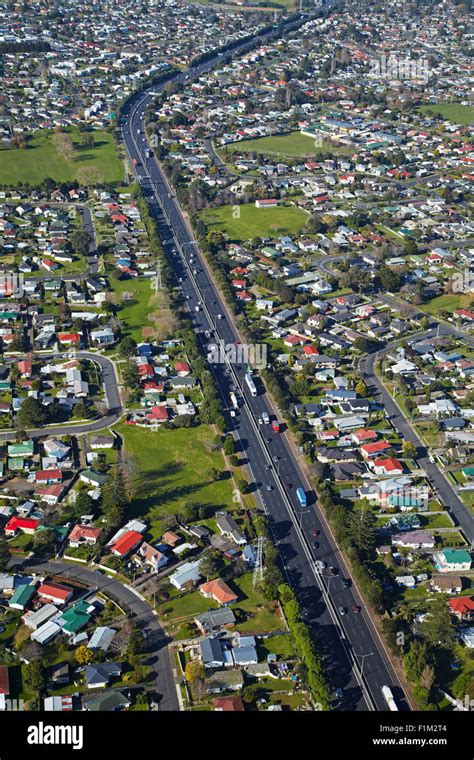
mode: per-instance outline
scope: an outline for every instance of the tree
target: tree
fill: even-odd
[[[359,396],[363,398],[364,398],[367,392],[367,389],[365,383],[361,378],[357,383],[355,387],[355,390],[358,395]]]
[[[368,557],[373,553],[376,545],[376,519],[373,513],[369,510],[359,510],[349,514],[347,524],[347,532],[353,544],[360,553]]]
[[[110,525],[114,527],[118,525],[122,522],[127,502],[127,489],[124,475],[122,467],[117,463],[110,471],[107,481],[102,490],[102,509]]]
[[[56,534],[53,528],[43,528],[42,530],[38,530],[34,535],[33,542],[35,549],[52,549],[56,541]]]
[[[433,647],[440,647],[451,648],[456,640],[456,633],[451,618],[451,611],[445,594],[436,594],[430,600],[427,614],[420,626],[420,632],[427,643]]]
[[[192,687],[203,681],[205,677],[205,672],[204,665],[200,661],[196,660],[190,660],[187,664],[185,670],[185,677],[188,682]]]
[[[7,543],[4,539],[0,539],[0,571],[2,572],[6,570],[10,559],[10,555]]]
[[[74,655],[77,662],[81,665],[86,665],[92,661],[94,654],[92,650],[87,648],[85,645],[80,645],[75,651]]]
[[[40,659],[37,659],[30,662],[27,667],[26,676],[27,681],[31,688],[36,691],[39,691],[44,688],[45,684],[45,674],[44,669],[42,663]]]
[[[233,436],[229,434],[225,437],[223,447],[224,453],[228,456],[229,456],[235,453],[235,442]]]
[[[388,292],[398,292],[400,288],[401,284],[401,278],[399,274],[394,271],[384,263],[380,268],[379,273],[379,277],[382,290]]]
[[[48,417],[47,410],[39,400],[32,397],[27,397],[23,402],[17,414],[17,423],[20,429],[24,429],[41,427],[46,424]]]
[[[414,639],[411,643],[408,651],[403,660],[404,669],[407,677],[411,682],[415,684],[419,683],[421,676],[428,664],[427,648],[426,644],[418,639]]]
[[[72,233],[70,238],[70,242],[72,247],[75,252],[83,256],[87,256],[89,252],[90,247],[92,240],[92,238],[90,234],[85,228],[81,226]]]
[[[125,336],[121,341],[118,347],[118,353],[121,358],[128,358],[134,354],[136,350],[137,345],[134,339],[129,336]]]
[[[201,560],[199,563],[199,570],[202,575],[208,580],[212,578],[217,576],[218,572],[218,563],[215,556],[212,552],[208,552]]]
[[[404,457],[411,459],[415,457],[417,453],[417,449],[414,443],[408,440],[403,442],[402,449]]]
[[[87,515],[92,513],[94,510],[94,503],[91,497],[87,492],[87,489],[83,487],[78,489],[74,506],[74,511],[77,516]]]
[[[132,361],[127,361],[122,368],[122,377],[124,384],[129,390],[136,391],[140,388],[141,382],[140,374],[138,367],[136,363]]]

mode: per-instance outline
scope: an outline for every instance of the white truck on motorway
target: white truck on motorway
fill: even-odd
[[[251,375],[247,372],[245,375],[245,380],[252,396],[255,397],[257,396],[257,390],[254,382]]]
[[[234,410],[238,410],[238,401],[236,396],[234,392],[231,392],[230,395],[230,400],[232,404]]]
[[[398,711],[398,708],[395,702],[392,691],[388,685],[384,685],[381,690],[384,698],[388,706],[390,711]]]
[[[264,410],[261,414],[261,418],[262,418],[264,424],[269,424],[270,420],[268,413],[265,411]]]

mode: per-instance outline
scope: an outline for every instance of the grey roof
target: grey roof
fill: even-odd
[[[235,623],[235,616],[231,609],[223,607],[216,610],[209,610],[209,611],[196,616],[195,619],[204,631],[210,631],[226,625],[230,625]]]
[[[87,685],[92,686],[101,684],[105,682],[107,683],[111,677],[121,675],[122,669],[122,663],[118,662],[107,662],[91,665],[86,665],[85,670],[85,676]]]
[[[215,663],[224,664],[224,657],[220,640],[214,636],[200,640],[200,649],[201,655],[204,665],[211,665]]]
[[[112,691],[103,693],[91,699],[84,698],[83,702],[85,709],[89,711],[105,711],[109,712],[124,707],[129,706],[131,702],[124,692],[120,691]]]

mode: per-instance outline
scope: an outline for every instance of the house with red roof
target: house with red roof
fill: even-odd
[[[255,206],[258,208],[268,208],[277,207],[278,205],[278,200],[276,199],[259,199],[255,201]]]
[[[73,593],[72,589],[66,586],[59,584],[49,582],[41,584],[37,590],[38,595],[42,598],[57,605],[63,605],[72,597]]]
[[[184,377],[190,374],[190,367],[186,362],[180,361],[181,362],[176,362],[174,366],[176,372],[178,376],[183,377]]]
[[[365,443],[376,440],[378,435],[376,431],[364,428],[360,428],[352,433],[352,438],[355,443],[359,445]]]
[[[315,346],[307,345],[309,346],[304,346],[302,349],[302,353],[306,356],[316,355],[320,355],[318,350]]]
[[[76,524],[74,527],[68,537],[69,545],[76,548],[82,544],[95,545],[102,531],[101,528],[86,525]]]
[[[391,458],[387,459],[379,459],[374,461],[372,466],[374,472],[378,475],[390,475],[390,476],[403,474],[404,468],[402,464],[395,458]]]
[[[458,597],[448,600],[448,603],[451,609],[452,614],[456,616],[461,621],[469,621],[474,619],[474,597]]]
[[[43,501],[53,506],[58,503],[61,499],[65,490],[64,486],[61,484],[52,484],[45,486],[41,486],[35,489],[35,494]]]
[[[32,361],[29,359],[26,359],[18,361],[18,370],[22,378],[30,378],[32,375]]]
[[[4,529],[6,535],[11,536],[15,536],[18,530],[28,534],[34,534],[40,522],[38,519],[28,518],[22,518],[14,516],[10,518]]]
[[[209,581],[199,586],[199,590],[205,598],[213,599],[214,601],[222,606],[228,606],[237,601],[238,597],[221,578],[217,578],[217,579]]]
[[[244,279],[235,279],[231,281],[232,286],[237,289],[243,289],[246,287],[247,281]]]
[[[459,316],[463,319],[469,321],[474,321],[474,312],[470,311],[466,309],[459,309],[454,311],[455,316]]]
[[[167,422],[169,419],[169,412],[166,406],[162,405],[156,405],[152,406],[146,416],[150,421],[154,423],[159,422]]]
[[[145,378],[153,378],[155,374],[153,365],[146,363],[148,364],[140,364],[138,365],[139,373],[142,379]]]
[[[238,711],[241,712],[245,711],[245,706],[243,701],[240,696],[228,696],[224,697],[218,697],[213,699],[213,703],[214,711],[234,712]]]
[[[53,469],[40,471],[35,472],[35,482],[38,484],[43,484],[48,485],[57,483],[61,483],[63,478],[63,472],[59,469]]]
[[[362,444],[360,447],[361,454],[365,460],[373,459],[382,453],[390,449],[392,445],[384,440],[368,443]]]
[[[72,344],[79,345],[81,341],[81,333],[59,333],[58,338],[59,342],[63,345],[68,344]]]
[[[140,544],[144,537],[139,532],[132,530],[126,530],[110,547],[112,553],[120,557],[125,557]]]

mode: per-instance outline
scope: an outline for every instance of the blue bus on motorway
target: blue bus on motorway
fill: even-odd
[[[307,504],[306,494],[303,488],[299,487],[296,491],[296,494],[301,506],[306,508]]]

